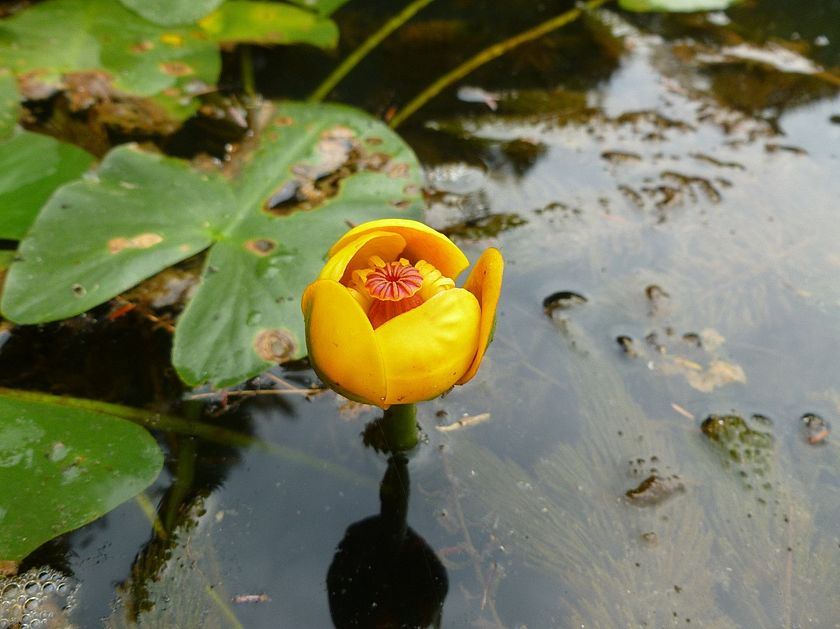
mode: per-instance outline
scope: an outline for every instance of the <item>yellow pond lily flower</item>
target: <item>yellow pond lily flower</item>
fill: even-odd
[[[407,404],[433,398],[457,384],[464,384],[475,375],[491,338],[502,281],[503,259],[495,248],[485,250],[462,288],[456,288],[454,279],[470,264],[461,250],[444,235],[414,220],[384,219],[364,223],[347,232],[329,251],[329,258],[317,280],[307,287],[301,301],[306,324],[306,337],[310,360],[316,372],[329,386],[350,399],[386,408],[395,404]]]

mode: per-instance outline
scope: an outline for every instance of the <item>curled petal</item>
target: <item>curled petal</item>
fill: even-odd
[[[387,232],[398,234],[403,237],[406,243],[402,255],[413,262],[422,259],[436,267],[443,275],[454,279],[469,265],[469,261],[457,246],[443,234],[419,222],[405,219],[382,219],[367,222],[347,232],[330,250],[329,255],[333,256],[352,241],[372,231]]]
[[[377,328],[374,333],[384,365],[387,381],[386,404],[406,404],[429,399],[446,391],[454,385],[472,363],[478,346],[480,313],[478,300],[469,292],[462,289],[452,289],[438,294],[420,306],[400,315]]]
[[[475,296],[480,305],[481,312],[477,350],[470,366],[456,384],[463,384],[472,379],[479,367],[491,338],[495,324],[496,310],[501,291],[504,266],[504,262],[500,252],[494,248],[488,248],[481,256],[466,281],[464,288]]]
[[[319,279],[328,279],[345,284],[350,284],[353,272],[368,266],[367,260],[375,255],[386,260],[394,260],[406,246],[406,241],[398,234],[392,232],[372,230],[352,239],[346,241],[346,236],[339,242],[345,242],[341,248],[333,247],[330,251],[330,257],[319,275]]]
[[[321,379],[346,397],[363,403],[384,406],[386,395],[386,380],[384,364],[369,320],[359,304],[346,287],[332,280],[319,280],[307,287],[302,299],[302,307],[306,323],[307,345],[311,363]]]

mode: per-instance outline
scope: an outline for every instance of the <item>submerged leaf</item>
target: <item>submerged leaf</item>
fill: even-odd
[[[4,488],[0,495],[0,560],[21,560],[46,541],[95,520],[141,491],[155,480],[163,464],[162,453],[149,433],[135,424],[110,415],[64,406],[61,398],[44,395],[35,400],[28,396],[20,398],[12,392],[2,392],[0,396],[0,487]]]

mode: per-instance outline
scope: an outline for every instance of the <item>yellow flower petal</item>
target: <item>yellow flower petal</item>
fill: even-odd
[[[480,308],[477,299],[469,292],[462,289],[452,289],[440,293],[420,306],[393,318],[375,330],[374,334],[385,368],[387,383],[386,404],[404,404],[430,399],[450,389],[471,364],[476,353],[479,335]]]
[[[425,260],[437,268],[443,275],[454,279],[469,265],[469,261],[457,246],[444,235],[420,222],[403,219],[382,219],[364,223],[346,233],[330,250],[329,255],[333,256],[352,241],[372,231],[384,231],[400,234],[407,242],[401,255],[414,262],[421,259]]]
[[[483,253],[470,274],[463,288],[476,296],[481,308],[481,315],[477,351],[470,366],[456,384],[463,384],[472,379],[479,367],[491,338],[495,323],[496,311],[501,291],[504,263],[501,253],[496,248],[489,248]]]
[[[375,230],[361,235],[349,241],[340,249],[333,248],[330,252],[330,257],[319,275],[319,279],[328,279],[345,284],[349,284],[353,271],[369,266],[367,262],[370,257],[377,255],[388,261],[395,259],[406,246],[406,240],[398,234],[392,232]]]
[[[306,323],[307,345],[311,364],[323,381],[346,397],[360,402],[383,406],[386,394],[385,370],[372,327],[365,313],[346,287],[332,280],[319,280],[307,287],[302,299],[302,307]]]

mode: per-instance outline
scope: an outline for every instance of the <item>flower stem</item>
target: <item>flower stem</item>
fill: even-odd
[[[433,0],[415,0],[398,14],[390,19],[371,35],[355,50],[344,59],[309,97],[310,102],[319,102],[330,93],[335,86],[373,49],[390,34]]]
[[[396,128],[438,94],[453,83],[466,76],[482,65],[499,57],[520,45],[538,38],[569,23],[574,21],[585,12],[590,11],[603,4],[608,0],[590,0],[584,4],[552,18],[530,29],[505,40],[487,47],[428,86],[419,94],[399,111],[389,122],[391,128]]]
[[[385,411],[380,425],[383,432],[384,439],[390,453],[406,452],[414,448],[419,440],[419,435],[416,418],[416,404],[405,404],[403,405],[392,405]]]

